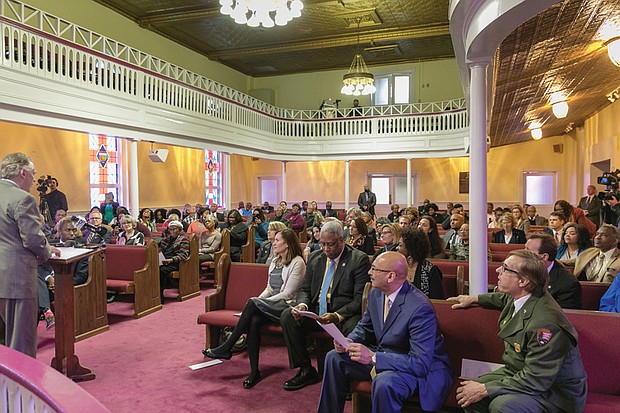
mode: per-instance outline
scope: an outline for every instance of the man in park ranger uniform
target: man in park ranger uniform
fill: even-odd
[[[475,296],[460,296],[449,299],[457,302],[452,308],[464,308],[474,304],[502,310],[499,320],[500,331],[498,335],[505,343],[505,351],[503,356],[504,366],[473,381],[463,381],[457,391],[457,402],[468,412],[581,412],[584,408],[587,390],[586,376],[577,344],[577,333],[551,295],[547,292],[548,274],[543,260],[531,251],[519,250],[513,252],[498,269],[498,288],[500,292]]]

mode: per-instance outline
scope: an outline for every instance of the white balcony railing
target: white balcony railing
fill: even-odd
[[[248,133],[258,134],[273,141],[272,147],[277,147],[279,141],[299,138],[317,140],[327,139],[403,137],[429,138],[439,136],[459,139],[450,143],[445,142],[436,147],[451,150],[463,150],[462,138],[467,135],[469,121],[464,99],[436,102],[361,108],[361,114],[350,109],[310,110],[295,110],[278,108],[202,76],[196,74],[15,0],[0,0],[0,31],[2,35],[2,52],[0,70],[6,70],[13,75],[32,77],[58,86],[92,92],[102,100],[119,99],[135,108],[150,107],[166,113],[166,119],[179,124],[190,118],[194,124],[215,124],[231,129],[230,135],[238,135],[239,126]],[[176,127],[174,134],[183,134],[182,128]],[[433,145],[427,141],[421,146],[427,149]],[[188,137],[200,135],[187,130]],[[240,139],[239,146],[250,144]],[[319,152],[329,150],[325,144]],[[144,124],[132,127],[146,129]],[[14,95],[25,92],[16,89]]]

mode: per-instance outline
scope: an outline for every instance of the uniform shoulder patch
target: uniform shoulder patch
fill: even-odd
[[[548,343],[551,339],[553,335],[553,334],[549,329],[541,328],[537,330],[536,337],[538,343],[542,346]]]

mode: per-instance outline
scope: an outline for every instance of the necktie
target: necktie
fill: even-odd
[[[324,315],[327,311],[327,297],[330,286],[334,275],[335,265],[335,260],[330,259],[330,261],[328,269],[321,288],[319,300],[319,315]]]
[[[555,239],[557,244],[559,245],[560,243],[560,232],[558,231],[559,232],[555,232]]]
[[[384,313],[383,317],[384,323],[387,318],[392,305],[392,301],[386,295],[384,303]]]
[[[603,278],[606,271],[602,271],[604,267],[605,261],[605,253],[600,252],[597,258],[597,261],[593,260],[591,264],[591,270],[590,274],[589,281],[602,281]]]

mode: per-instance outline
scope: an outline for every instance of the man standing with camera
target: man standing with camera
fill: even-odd
[[[0,343],[35,358],[37,349],[37,330],[38,298],[36,260],[48,260],[52,254],[60,256],[60,250],[50,246],[42,230],[42,225],[36,199],[29,192],[34,181],[35,169],[33,162],[27,155],[17,152],[5,156],[0,164]]]
[[[47,177],[46,184],[49,191],[48,193],[42,192],[42,196],[47,203],[51,218],[54,219],[58,210],[61,209],[68,212],[68,205],[67,200],[65,194],[57,189],[58,185],[57,179],[49,176]],[[38,188],[44,187],[43,185]]]

